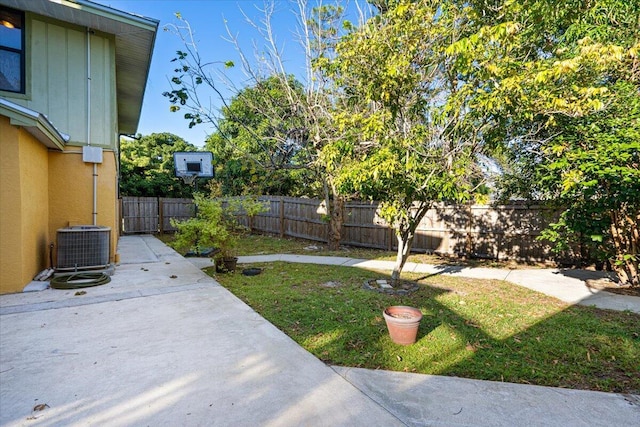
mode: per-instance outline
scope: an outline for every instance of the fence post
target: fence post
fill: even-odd
[[[164,206],[163,199],[161,198],[157,198],[158,202],[158,208],[159,226],[159,230],[160,234],[164,234]]]
[[[280,238],[284,238],[284,197],[281,196],[280,199],[279,215],[280,221],[279,227],[280,231]]]
[[[140,230],[143,229],[142,222],[142,218],[139,213],[142,212],[141,203],[139,200],[136,202],[136,206],[138,214],[136,217],[135,224],[136,230]]]

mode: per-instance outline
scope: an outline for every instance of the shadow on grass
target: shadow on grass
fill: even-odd
[[[325,363],[347,366],[453,376],[498,381],[630,393],[640,393],[640,337],[640,316],[632,313],[569,306],[553,298],[503,282],[434,276],[421,279],[420,290],[408,296],[391,296],[363,290],[362,283],[381,274],[351,268],[279,263],[265,264],[263,274],[252,278],[237,275],[219,276],[218,280],[262,315]],[[389,305],[407,305],[418,307],[423,313],[417,343],[404,347],[391,343],[381,311]],[[340,282],[340,286],[331,288],[320,286],[327,281]]]

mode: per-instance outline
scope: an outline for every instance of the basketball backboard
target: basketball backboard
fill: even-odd
[[[175,152],[174,155],[175,175],[178,177],[189,177],[191,176],[209,178],[214,177],[212,164],[213,156],[211,152]]]

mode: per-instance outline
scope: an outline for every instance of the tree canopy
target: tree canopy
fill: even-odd
[[[217,180],[221,183],[223,194],[230,195],[253,194],[308,195],[309,188],[306,184],[312,181],[309,168],[310,159],[307,148],[309,135],[305,127],[304,120],[295,104],[289,101],[290,90],[300,99],[304,96],[304,87],[290,75],[284,82],[274,75],[245,88],[232,98],[228,105],[221,109],[215,132],[207,139],[206,148],[214,153]]]
[[[192,197],[192,187],[184,184],[179,178],[175,178],[173,153],[181,151],[198,151],[198,148],[172,133],[154,133],[146,136],[138,135],[138,139],[132,139],[122,138],[120,142],[120,191],[122,196],[167,197]]]
[[[332,211],[331,239],[340,237],[340,206],[345,197],[359,197],[382,201],[381,214],[397,230],[399,249],[394,277],[398,277],[409,251],[417,224],[432,203],[442,201],[465,202],[486,196],[485,171],[477,159],[489,155],[501,163],[496,198],[531,198],[550,203],[562,211],[560,218],[544,234],[558,249],[614,263],[622,279],[637,285],[640,238],[639,112],[640,84],[640,3],[621,0],[370,0],[378,13],[356,26],[348,22],[338,31],[343,9],[326,5],[309,11],[306,1],[299,1],[308,66],[306,83],[300,84],[287,73],[266,18],[264,34],[271,47],[267,49],[266,76],[250,66],[246,56],[240,55],[252,85],[237,92],[218,119],[199,103],[198,92],[204,83],[218,92],[195,47],[187,43],[187,52],[178,52],[174,91],[166,93],[175,111],[186,107],[185,117],[193,125],[209,120],[218,130],[208,143],[224,164],[217,165],[234,194],[248,187],[263,192],[289,192],[302,181],[307,188],[320,188],[338,204]],[[314,173],[295,177],[289,170],[308,165]]]
[[[469,71],[461,91],[469,92],[471,113],[490,120],[494,126],[484,136],[485,141],[503,149],[510,161],[505,166],[502,183],[502,198],[517,197],[544,200],[561,210],[560,219],[547,230],[544,236],[554,242],[557,250],[571,250],[584,260],[596,259],[613,262],[622,280],[639,285],[638,270],[640,207],[640,149],[638,104],[640,96],[640,3],[617,0],[589,1],[581,0],[559,2],[546,0],[521,0],[490,5],[486,1],[470,2],[469,20],[478,27],[472,35],[452,45],[448,50],[465,63]]]
[[[417,226],[434,203],[445,201],[458,202],[470,199],[481,182],[481,175],[475,165],[475,155],[481,147],[478,141],[478,123],[467,124],[466,103],[456,96],[459,85],[456,76],[456,64],[445,49],[461,35],[458,23],[464,16],[461,9],[434,1],[402,2],[386,7],[384,12],[372,18],[363,26],[341,40],[336,47],[336,57],[325,65],[326,72],[333,76],[346,100],[334,110],[335,118],[346,137],[324,146],[323,153],[326,163],[335,166],[339,191],[349,195],[381,201],[381,216],[396,229],[398,240],[398,258],[392,277],[397,280],[409,253]]]

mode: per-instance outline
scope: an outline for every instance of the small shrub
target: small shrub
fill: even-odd
[[[207,198],[200,194],[196,194],[193,199],[197,209],[195,217],[183,221],[171,220],[171,223],[176,229],[175,239],[171,245],[174,249],[181,251],[193,250],[197,253],[201,253],[203,249],[213,247],[219,249],[223,257],[230,257],[235,256],[233,252],[237,243],[237,239],[233,232],[234,228],[234,224],[230,222],[228,213],[226,213],[220,200]]]

